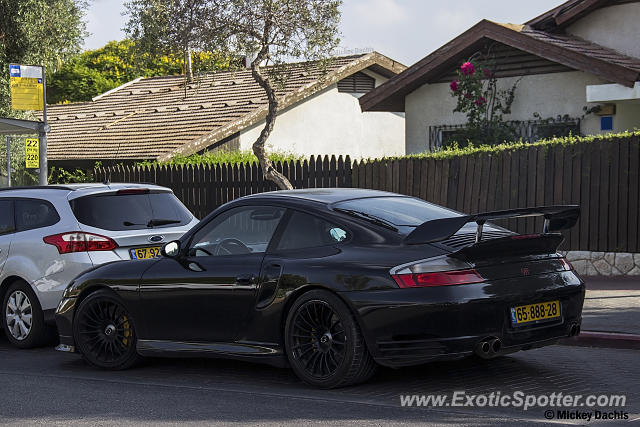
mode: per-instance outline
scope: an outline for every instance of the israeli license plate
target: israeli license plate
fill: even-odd
[[[556,300],[557,301],[552,301],[527,305],[519,306],[511,308],[511,316],[512,324],[519,325],[526,323],[556,319],[561,316],[561,307],[560,302]]]
[[[151,259],[157,257],[161,255],[161,247],[145,247],[143,248],[135,248],[130,250],[131,259],[136,259],[140,260],[145,259]]]

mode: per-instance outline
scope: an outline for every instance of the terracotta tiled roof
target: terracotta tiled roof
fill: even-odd
[[[48,135],[48,159],[53,160],[86,159],[151,159],[166,158],[175,153],[190,154],[205,148],[264,118],[268,101],[263,91],[254,81],[249,70],[240,70],[203,75],[194,79],[193,83],[185,86],[184,76],[173,76],[138,79],[95,98],[92,102],[53,105],[48,108],[48,119],[51,129]],[[403,70],[405,66],[374,52],[369,54],[334,58],[324,70],[318,63],[299,63],[286,65],[286,83],[278,90],[282,108],[295,103],[355,72],[368,68],[390,77]]]
[[[532,28],[545,31],[554,32],[560,31],[572,23],[600,8],[617,5],[618,4],[633,2],[635,0],[569,0],[556,7],[525,23]]]
[[[636,81],[640,79],[640,58],[630,57],[614,50],[571,35],[539,31],[525,25],[501,24],[483,20],[448,43],[359,99],[363,111],[404,111],[404,98],[409,93],[451,69],[463,58],[468,58],[485,41],[493,41],[556,63],[574,70],[578,70],[599,76],[605,80],[632,87]]]
[[[640,58],[636,58],[628,56],[614,50],[568,34],[559,34],[533,30],[525,27],[520,32],[534,39],[596,59],[623,67],[640,73]]]

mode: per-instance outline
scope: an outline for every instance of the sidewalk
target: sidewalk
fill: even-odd
[[[600,277],[586,277],[585,281],[587,285],[587,289],[583,312],[582,332],[579,337],[563,340],[562,344],[571,345],[640,349],[640,277],[622,277],[618,278]]]

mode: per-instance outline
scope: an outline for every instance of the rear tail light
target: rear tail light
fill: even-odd
[[[574,270],[574,268],[571,263],[564,258],[560,258],[560,261],[565,272],[566,271],[570,271]]]
[[[431,287],[468,284],[484,282],[485,278],[483,277],[474,269],[472,264],[446,256],[441,256],[435,258],[418,261],[393,268],[390,272],[392,276],[400,288],[427,287]]]
[[[135,188],[131,189],[122,189],[117,191],[116,194],[119,195],[126,195],[143,194],[147,194],[151,191],[150,190],[146,188]]]
[[[520,240],[533,239],[537,239],[541,237],[541,234],[528,234],[524,235],[515,235],[511,236],[511,239],[514,240]]]
[[[43,242],[56,246],[60,254],[90,251],[111,251],[118,247],[117,243],[113,240],[107,237],[91,233],[83,232],[69,232],[47,236],[43,238]]]
[[[409,273],[392,275],[392,276],[400,288],[424,287],[432,287],[454,285],[459,285],[483,282],[485,280],[479,273],[472,269],[467,270],[451,271],[424,273]]]

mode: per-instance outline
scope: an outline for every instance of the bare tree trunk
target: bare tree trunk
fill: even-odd
[[[188,84],[189,82],[190,84],[193,80],[192,64],[191,55],[191,49],[186,47],[185,52],[185,72]]]
[[[265,125],[257,139],[252,146],[254,153],[258,159],[263,171],[264,178],[273,182],[282,190],[289,190],[294,188],[288,179],[274,168],[265,151],[265,144],[274,126],[278,110],[278,100],[274,90],[269,81],[260,71],[260,63],[266,58],[266,53],[264,49],[262,50],[251,64],[252,75],[255,80],[266,92],[268,99],[268,112],[265,121]]]

